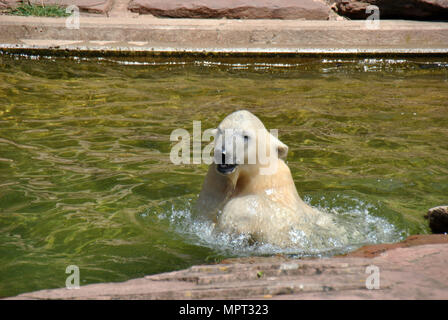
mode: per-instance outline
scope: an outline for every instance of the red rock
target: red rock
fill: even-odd
[[[428,210],[428,212],[424,217],[429,220],[429,225],[433,233],[448,233],[448,206],[438,206],[440,207],[435,207]]]
[[[372,258],[380,255],[386,251],[398,248],[403,248],[422,245],[433,244],[441,244],[443,243],[448,244],[448,235],[428,234],[423,234],[421,235],[413,235],[409,237],[403,241],[398,243],[384,244],[380,244],[370,245],[364,246],[354,251],[344,255],[344,257],[353,257]]]
[[[20,0],[0,0],[0,9],[2,10],[6,9],[13,8],[13,9],[20,5],[23,2]]]
[[[128,7],[130,11],[141,13],[149,13],[158,17],[183,18],[222,18],[224,17],[234,19],[295,19],[318,20],[327,20],[330,13],[330,8],[323,1],[317,0],[258,0],[256,1],[248,0],[146,0],[132,0]]]
[[[60,289],[44,290],[22,294],[10,299],[448,299],[448,275],[446,268],[448,257],[448,243],[442,244],[427,244],[389,250],[374,258],[340,257],[321,259],[296,259],[281,257],[258,257],[249,261],[245,259],[234,259],[226,264],[206,265],[194,266],[188,269],[149,276],[120,283],[106,283],[86,285],[77,290]],[[368,277],[372,274],[368,268],[373,265],[379,274],[379,290],[369,290],[366,285]],[[419,236],[406,240],[414,244],[420,240],[424,242],[440,236]]]
[[[380,19],[406,19],[429,20],[448,20],[448,0],[332,0],[335,4],[338,14],[354,19],[364,19],[372,13],[366,14],[366,8],[370,5],[374,5],[378,7],[380,11]]]

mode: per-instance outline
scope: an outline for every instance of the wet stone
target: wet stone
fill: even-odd
[[[425,218],[429,220],[429,225],[431,229],[432,232],[437,234],[442,233],[448,233],[448,206],[440,206],[429,209],[426,215],[425,214]]]

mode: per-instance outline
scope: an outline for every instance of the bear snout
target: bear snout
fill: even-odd
[[[227,163],[226,162],[226,153],[224,150],[222,153],[221,151],[221,156],[220,158],[221,162],[216,164],[218,165],[216,167],[218,172],[222,174],[230,174],[234,172],[237,166],[237,164],[232,163],[234,161],[227,161],[231,163]]]

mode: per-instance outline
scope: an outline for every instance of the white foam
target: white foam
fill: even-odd
[[[299,256],[325,256],[347,252],[365,244],[393,242],[403,239],[403,232],[382,217],[375,216],[373,212],[379,208],[372,204],[356,199],[341,195],[337,195],[333,200],[345,198],[351,202],[345,207],[339,207],[331,205],[331,209],[323,206],[316,206],[320,211],[324,211],[332,215],[335,223],[346,229],[347,233],[344,238],[338,238],[323,230],[312,235],[305,234],[302,230],[290,230],[291,247],[282,248],[266,243],[253,243],[248,235],[234,235],[215,231],[213,222],[194,218],[191,211],[194,201],[190,199],[185,201],[183,205],[172,205],[171,209],[158,215],[159,220],[168,220],[171,227],[188,241],[193,244],[210,248],[221,254],[237,256],[256,255],[288,254]],[[332,201],[323,197],[318,201],[327,203]],[[305,202],[310,202],[311,197],[304,197]]]

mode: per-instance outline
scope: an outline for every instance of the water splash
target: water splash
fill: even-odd
[[[313,235],[307,234],[301,230],[293,229],[290,233],[291,246],[284,248],[267,243],[253,242],[249,235],[237,235],[216,231],[213,222],[200,219],[192,215],[194,202],[191,198],[174,202],[166,206],[163,212],[155,213],[157,219],[167,222],[172,229],[192,244],[209,248],[222,255],[231,256],[264,255],[284,254],[299,257],[320,257],[346,253],[366,244],[384,243],[401,241],[407,235],[406,231],[401,229],[383,217],[377,216],[376,212],[380,209],[381,204],[375,204],[345,195],[331,195],[327,197],[314,198],[309,196],[304,197],[304,201],[311,205],[317,202],[314,208],[331,215],[336,224],[346,230],[344,236],[331,235],[323,228]],[[340,204],[342,199],[344,204]]]

